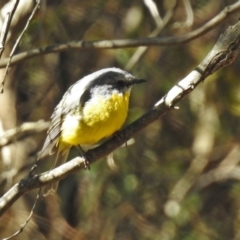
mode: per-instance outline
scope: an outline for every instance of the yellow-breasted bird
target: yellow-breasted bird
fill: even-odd
[[[44,145],[41,151],[40,157],[46,150],[50,154],[55,154],[52,167],[53,168],[65,162],[71,146],[92,145],[100,140],[111,135],[121,128],[124,123],[128,113],[128,109],[130,93],[132,86],[146,81],[145,80],[136,78],[129,73],[118,68],[107,68],[95,72],[82,78],[70,87],[63,96],[60,102],[55,108],[51,118],[51,122]],[[54,191],[54,184],[52,189],[48,187],[47,191],[49,192],[49,189]]]

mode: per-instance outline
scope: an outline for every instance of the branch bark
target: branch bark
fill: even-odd
[[[100,146],[92,150],[90,150],[86,153],[90,163],[92,163],[100,159],[113,151],[124,143],[139,131],[147,126],[160,117],[160,116],[174,108],[175,105],[188,94],[195,89],[195,87],[211,74],[233,62],[240,50],[240,21],[236,24],[228,28],[225,33],[221,35],[217,42],[210,53],[206,57],[199,65],[199,66],[177,84],[158,102],[154,106],[151,110],[138,119],[126,128],[116,134],[109,140]],[[77,157],[53,170],[37,175],[30,175],[23,179],[12,187],[0,200],[0,216],[21,196],[32,189],[40,187],[62,179],[71,174],[79,170],[84,168],[84,159],[80,157]]]

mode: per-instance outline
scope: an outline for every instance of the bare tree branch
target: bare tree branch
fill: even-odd
[[[3,54],[5,44],[9,30],[10,25],[14,14],[16,10],[19,3],[19,0],[16,0],[12,7],[12,9],[7,12],[5,19],[3,23],[1,32],[0,37],[0,59],[2,55],[2,52]],[[11,3],[12,2],[8,3],[11,4]]]
[[[156,3],[152,0],[143,0],[144,3],[149,10],[154,20],[157,27],[162,27],[163,23],[163,21],[157,8]]]
[[[44,121],[40,120],[37,122],[30,122],[24,123],[20,126],[16,128],[7,130],[1,135],[0,136],[0,147],[6,146],[7,145],[15,141],[17,141],[36,133],[41,132],[48,129],[49,123]]]
[[[236,12],[240,10],[240,2],[238,1],[233,4],[228,6],[217,15],[210,20],[205,24],[197,29],[184,35],[179,37],[153,38],[128,39],[118,40],[112,40],[90,41],[81,41],[75,42],[75,41],[62,44],[48,46],[35,49],[15,55],[12,59],[11,66],[21,61],[37,56],[44,54],[49,54],[49,53],[65,51],[71,49],[93,48],[108,49],[122,48],[133,47],[145,46],[162,45],[170,45],[184,43],[188,42],[204,34],[212,29],[222,22],[226,18]],[[6,67],[9,60],[9,58],[0,60],[0,68]]]
[[[7,64],[3,78],[1,84],[0,93],[3,93],[4,89],[4,87],[5,79],[9,69],[9,65],[10,66],[13,55],[15,52],[20,42],[20,40],[21,40],[29,25],[31,20],[36,12],[41,2],[42,1],[38,0],[36,2],[36,4],[33,10],[32,11],[31,15],[29,17],[25,26],[17,40],[13,47],[11,52],[10,55],[9,60]]]
[[[208,76],[221,68],[226,66],[234,61],[240,50],[240,21],[237,24],[228,28],[225,33],[221,35],[214,47],[204,60],[200,63],[198,67],[171,89],[160,101],[156,103],[152,109],[134,122],[126,128],[116,134],[109,140],[100,146],[92,150],[89,150],[86,154],[90,163],[92,163],[102,158],[120,146],[138,132],[150,124],[164,114],[172,109],[176,103],[177,103],[193,90],[200,83]],[[37,175],[30,175],[16,184],[7,192],[4,195],[0,200],[0,216],[4,213],[18,198],[31,189],[38,188],[53,182],[58,181],[75,172],[83,168],[84,168],[84,159],[80,157],[77,157],[53,170]]]
[[[157,15],[159,19],[161,19],[161,24],[158,24],[156,23],[157,26],[149,36],[150,37],[157,37],[166,25],[168,24],[172,17],[176,6],[176,1],[175,4],[168,10],[163,19],[162,20],[155,4],[155,3],[150,1],[150,4],[151,3],[154,3],[153,8],[155,9],[151,10]],[[146,46],[142,46],[140,47],[139,47],[129,60],[125,67],[126,71],[130,71],[144,54],[147,51],[148,47]],[[146,1],[145,2],[146,6],[149,2],[149,1]],[[151,4],[148,6],[149,10],[151,8]],[[155,21],[157,21],[156,19]],[[153,13],[152,14],[153,16]]]
[[[223,160],[216,168],[212,170],[207,173],[201,175],[198,180],[196,184],[197,188],[201,189],[215,182],[218,182],[231,178],[239,180],[240,178],[240,167],[236,166],[239,164],[240,158],[240,147],[239,145],[235,145],[231,150],[227,156]]]
[[[191,4],[189,0],[183,0],[184,6],[186,10],[186,14],[187,18],[186,19],[185,24],[187,27],[192,26],[194,19],[193,12]]]

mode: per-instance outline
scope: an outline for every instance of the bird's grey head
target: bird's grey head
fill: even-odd
[[[82,94],[80,94],[80,103],[83,105],[90,99],[94,96],[99,96],[99,95],[108,97],[108,96],[113,94],[113,92],[118,93],[123,93],[130,90],[133,85],[145,82],[145,80],[136,78],[129,73],[123,70],[116,68],[107,68],[95,72],[85,77],[81,80],[80,79],[81,84],[77,85],[76,86],[76,91],[82,91]]]
[[[98,93],[100,91],[110,92],[114,91],[119,92],[124,92],[130,90],[132,86],[146,81],[142,79],[138,79],[129,73],[125,71],[118,68],[108,68],[106,69],[100,70],[98,75],[92,83],[93,91],[97,89]]]

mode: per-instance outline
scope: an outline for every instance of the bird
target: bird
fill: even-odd
[[[52,166],[52,169],[62,164],[66,161],[70,149],[75,146],[79,148],[81,153],[84,154],[81,146],[91,146],[103,139],[111,136],[121,128],[125,121],[128,114],[129,100],[132,87],[147,80],[137,78],[122,69],[112,67],[99,70],[88,75],[79,80],[71,86],[65,93],[59,103],[55,108],[52,114],[50,125],[47,132],[47,136],[40,153],[40,159],[44,152],[50,155],[54,154]],[[57,188],[57,183],[46,186],[44,191],[44,195],[55,192]],[[85,166],[89,168],[89,163],[85,159]]]

